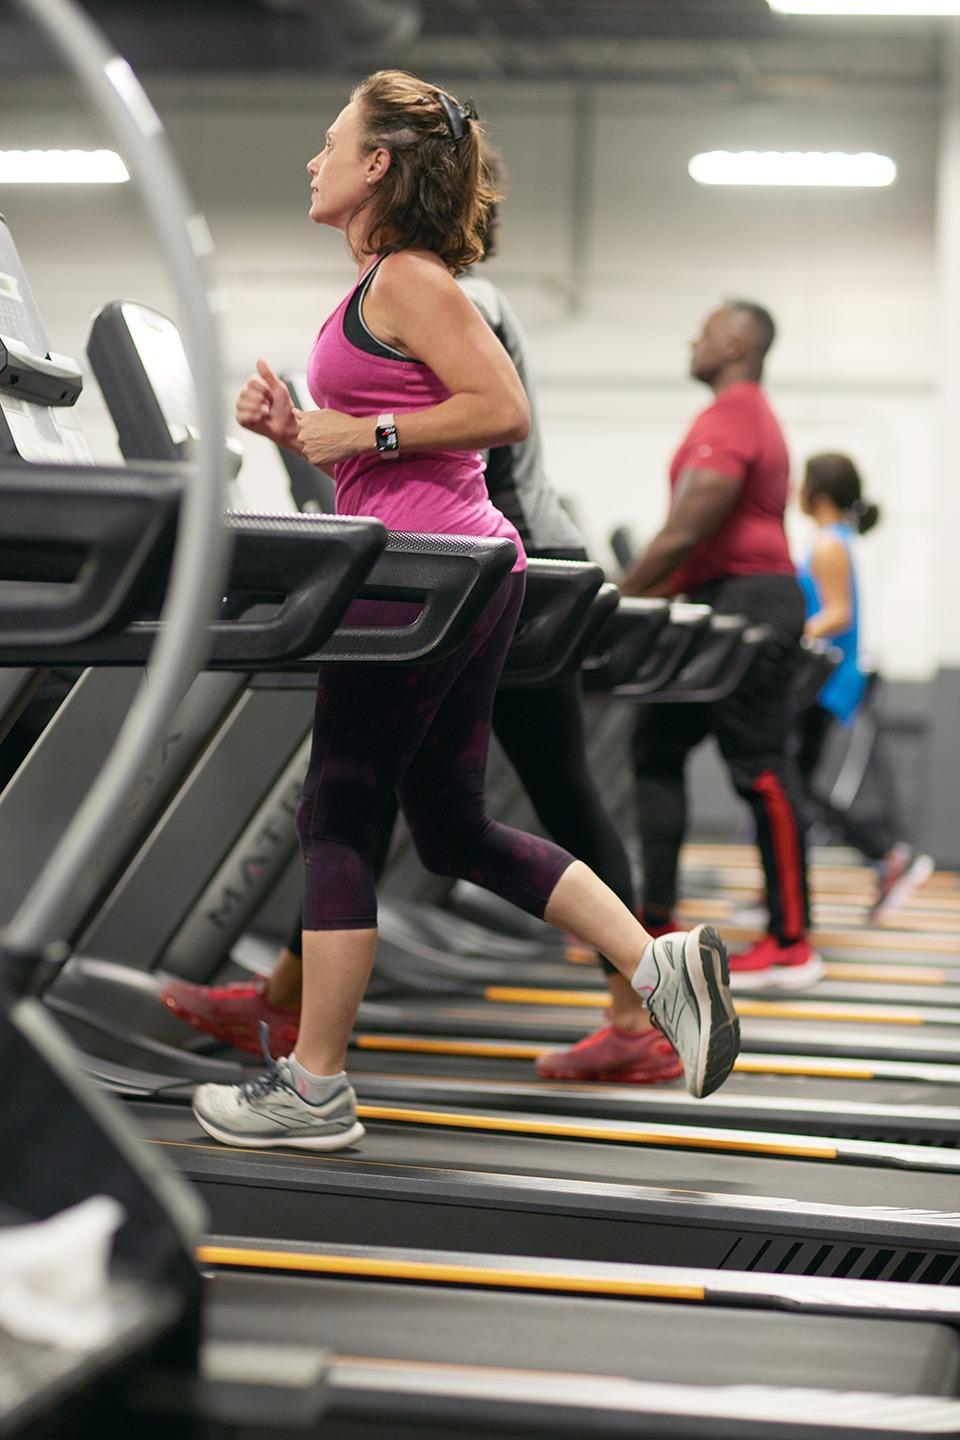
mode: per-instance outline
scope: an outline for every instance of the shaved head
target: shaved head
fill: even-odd
[[[765,358],[776,337],[776,326],[768,310],[755,302],[737,299],[726,301],[724,306],[735,318],[739,319],[752,347],[758,352],[761,361]]]
[[[737,380],[759,380],[762,374],[764,360],[775,336],[774,321],[767,310],[754,302],[742,300],[727,300],[705,320],[700,334],[692,346],[691,375],[716,389]]]

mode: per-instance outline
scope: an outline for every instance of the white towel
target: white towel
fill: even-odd
[[[108,1337],[114,1321],[109,1269],[114,1236],[126,1217],[122,1206],[109,1196],[94,1196],[44,1221],[0,1228],[0,1327],[18,1339],[80,1353],[97,1348]]]

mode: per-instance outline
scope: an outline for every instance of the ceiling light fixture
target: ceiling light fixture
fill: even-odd
[[[0,183],[21,184],[110,184],[123,183],[129,179],[128,172],[118,154],[111,150],[45,150],[34,149],[0,151]]]
[[[888,157],[872,153],[747,151],[743,152],[713,151],[696,155],[689,161],[688,170],[693,180],[705,185],[880,187],[892,185],[897,173],[896,163]]]
[[[934,16],[960,16],[960,0],[768,0],[769,7],[776,12],[795,15],[864,16],[900,16],[914,18]]]

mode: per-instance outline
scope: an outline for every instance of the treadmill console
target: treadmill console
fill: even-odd
[[[91,455],[71,410],[82,390],[82,375],[73,360],[52,353],[40,315],[6,221],[0,215],[0,463],[22,461],[37,463],[91,463]]]
[[[135,301],[111,301],[94,314],[86,346],[87,355],[115,425],[120,449],[126,460],[184,460],[192,457],[199,435],[196,394],[188,359],[177,327],[168,317],[150,306]],[[232,478],[238,473],[243,455],[238,441],[225,436],[228,474]]]

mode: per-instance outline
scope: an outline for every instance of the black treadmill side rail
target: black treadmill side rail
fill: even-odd
[[[183,474],[168,468],[144,467],[138,470],[34,465],[0,468],[0,663],[43,663],[37,654],[52,647],[58,662],[63,648],[125,625],[154,591],[159,573],[165,574],[175,528]]]

